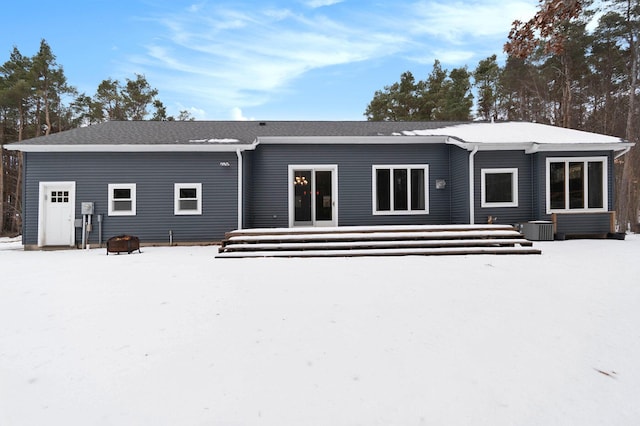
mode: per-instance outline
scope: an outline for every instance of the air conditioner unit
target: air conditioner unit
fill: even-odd
[[[554,237],[553,223],[549,221],[533,221],[522,224],[522,232],[527,240],[536,241],[552,241]]]

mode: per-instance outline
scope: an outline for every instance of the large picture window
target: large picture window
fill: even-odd
[[[485,208],[494,207],[518,207],[518,170],[515,168],[500,168],[496,169],[481,169],[481,207]]]
[[[174,215],[200,215],[202,212],[202,183],[180,183],[174,185]]]
[[[372,195],[373,201],[373,213],[382,215],[405,214],[423,214],[428,213],[428,165],[422,165],[392,166],[381,165],[373,167],[373,173],[372,177],[373,187]]]
[[[567,211],[575,212],[582,211],[607,211],[607,201],[608,197],[607,184],[607,157],[593,157],[579,158],[547,158],[547,213]]]
[[[136,184],[108,184],[108,216],[132,216],[136,215]]]

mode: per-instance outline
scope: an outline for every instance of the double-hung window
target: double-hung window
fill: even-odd
[[[372,182],[373,214],[381,215],[428,214],[428,165],[373,165]]]
[[[576,212],[607,211],[608,190],[607,185],[607,157],[569,157],[565,158],[547,158],[546,167],[547,213],[560,212]]]
[[[494,169],[481,169],[481,207],[485,208],[494,207],[518,207],[518,168],[496,168]]]
[[[108,216],[136,216],[136,184],[108,184]]]
[[[174,186],[174,215],[202,215],[202,183],[176,183]]]

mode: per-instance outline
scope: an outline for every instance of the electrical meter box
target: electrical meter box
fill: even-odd
[[[81,205],[81,214],[84,215],[93,215],[94,213],[94,202],[82,202]]]

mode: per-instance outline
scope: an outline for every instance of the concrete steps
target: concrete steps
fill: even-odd
[[[525,239],[522,234],[509,225],[426,225],[420,226],[335,227],[331,228],[282,228],[238,230],[227,233],[219,249],[218,258],[275,257],[329,257],[374,256],[437,255],[497,254],[541,254],[540,250],[533,248],[532,242]]]

